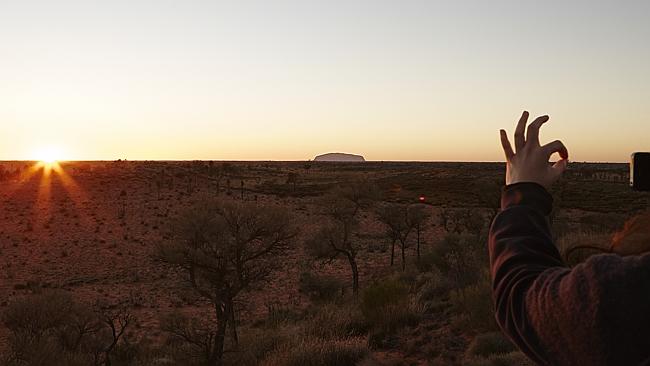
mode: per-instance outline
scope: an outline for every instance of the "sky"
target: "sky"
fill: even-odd
[[[628,161],[632,151],[650,151],[650,128],[647,110],[650,100],[650,1],[416,1],[412,0],[380,1],[320,1],[76,0],[1,0],[0,5],[0,160],[38,159],[44,151],[56,151],[59,158],[74,160],[169,160],[306,160],[325,152],[360,153],[370,160],[443,161],[503,161],[498,131],[501,127],[511,131],[524,108],[534,115],[548,114],[552,118],[542,131],[542,142],[560,139],[568,146],[572,161]]]

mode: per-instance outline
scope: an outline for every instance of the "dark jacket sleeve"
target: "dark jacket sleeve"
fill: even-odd
[[[611,254],[594,256],[574,268],[567,268],[553,243],[547,218],[552,208],[552,196],[542,187],[533,183],[520,183],[505,187],[502,197],[502,210],[496,217],[491,227],[489,241],[490,268],[497,323],[511,340],[532,360],[541,365],[629,365],[650,364],[650,256],[621,257]]]

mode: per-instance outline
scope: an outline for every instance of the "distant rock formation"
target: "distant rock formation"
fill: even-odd
[[[327,162],[365,162],[364,156],[345,153],[327,153],[325,154],[319,155],[314,158],[314,161]]]

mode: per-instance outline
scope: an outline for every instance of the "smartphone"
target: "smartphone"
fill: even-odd
[[[650,152],[637,152],[632,154],[631,158],[630,167],[630,185],[634,190],[641,191],[650,191]]]

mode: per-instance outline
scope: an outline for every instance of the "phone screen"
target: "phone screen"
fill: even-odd
[[[631,187],[635,190],[642,191],[650,191],[650,153],[633,153],[632,156],[630,166],[630,183]]]

